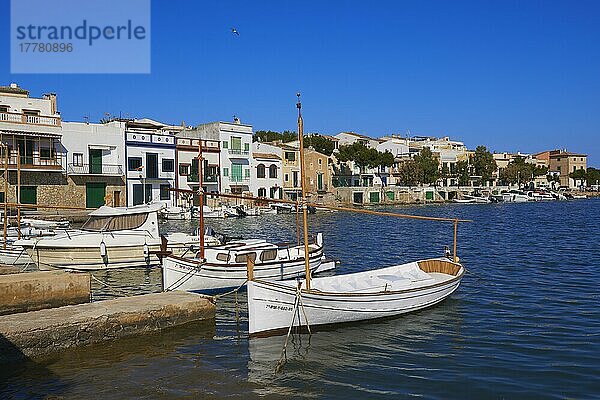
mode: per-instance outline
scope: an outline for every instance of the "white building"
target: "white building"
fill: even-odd
[[[202,131],[205,135],[218,135],[221,144],[220,159],[220,190],[226,193],[235,193],[239,194],[250,191],[251,166],[250,168],[252,156],[251,150],[253,130],[251,125],[241,124],[237,118],[234,123],[222,122],[216,122],[199,125],[197,129]]]
[[[409,147],[405,140],[396,138],[382,138],[380,142],[377,144],[376,149],[380,152],[388,152],[392,153],[396,157],[401,157],[409,155]]]
[[[125,127],[125,122],[119,121],[113,121],[105,124],[76,122],[63,122],[62,127],[63,136],[62,143],[66,150],[68,184],[81,187],[80,193],[85,193],[85,207],[90,208],[96,208],[107,203],[113,206],[125,206],[125,141],[124,137]]]
[[[283,188],[282,149],[276,146],[264,143],[254,142],[252,147],[250,190],[254,196],[281,199],[283,198]]]
[[[181,189],[198,190],[199,186],[199,165],[198,161],[200,153],[200,140],[202,143],[202,156],[203,160],[202,167],[203,188],[205,192],[220,192],[220,181],[219,177],[220,165],[220,142],[218,132],[209,133],[202,129],[195,128],[185,130],[176,134],[176,154],[177,174],[176,187]],[[177,196],[178,199],[184,197],[189,198],[189,196]],[[184,203],[177,201],[178,205]],[[197,203],[197,197],[193,198]]]
[[[360,143],[370,148],[376,148],[379,143],[378,139],[371,138],[371,137],[353,132],[341,132],[334,136],[338,141],[338,146],[348,145],[356,143]]]
[[[170,205],[174,204],[174,195],[169,189],[175,187],[175,155],[176,151],[175,134],[183,128],[171,126],[149,119],[141,119],[139,120],[127,121],[125,135],[127,166],[126,170],[127,190],[127,205],[131,206],[151,202],[160,202]]]

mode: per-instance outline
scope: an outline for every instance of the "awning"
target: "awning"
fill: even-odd
[[[60,133],[38,132],[21,131],[11,130],[2,129],[1,131],[0,129],[0,134],[10,134],[23,136],[44,137],[48,137],[60,139],[62,135]]]
[[[90,144],[89,146],[88,144],[88,148],[94,150],[108,150],[108,151],[116,149],[116,146],[102,145],[94,145]]]

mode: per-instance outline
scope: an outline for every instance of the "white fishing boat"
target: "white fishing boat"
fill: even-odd
[[[190,220],[192,216],[192,212],[191,209],[179,206],[170,206],[172,207],[167,207],[159,211],[159,215],[162,219],[169,220]]]
[[[33,261],[28,254],[24,248],[20,246],[15,246],[12,241],[7,240],[6,246],[0,243],[0,264],[7,265],[24,265],[33,264]]]
[[[164,235],[167,242],[167,250],[171,252],[173,256],[193,258],[199,249],[200,236],[197,231],[193,234],[189,234],[180,232],[176,232]],[[221,239],[213,234],[206,234],[203,236],[204,244],[207,247],[217,246],[222,244]]]
[[[160,203],[130,207],[114,207],[103,206],[89,214],[89,218],[80,229],[70,229],[58,232],[55,236],[47,237],[24,239],[16,241],[15,245],[24,247],[28,254],[41,270],[56,269],[91,270],[156,265],[159,261],[156,253],[160,250],[161,240],[158,227],[158,211],[163,207]]]
[[[453,202],[457,203],[470,204],[484,204],[491,203],[491,201],[488,197],[469,195],[463,195],[462,198],[458,199],[454,199]]]
[[[237,287],[245,283],[247,278],[247,265],[248,257],[255,261],[254,274],[262,279],[275,280],[290,279],[305,275],[304,246],[275,245],[264,240],[253,239],[233,242],[218,246],[206,248],[204,258],[198,257],[193,259],[174,256],[168,256],[163,261],[163,282],[165,290],[181,290],[197,292],[212,292]],[[315,242],[309,245],[310,267],[312,272],[328,270],[332,268],[332,262],[328,262],[322,266],[324,260],[322,234],[318,234]]]
[[[288,331],[295,327],[313,327],[396,316],[435,305],[450,296],[458,287],[464,274],[464,267],[458,263],[457,251],[457,231],[459,220],[445,218],[404,215],[388,212],[379,212],[371,210],[359,210],[341,207],[327,207],[334,209],[376,215],[448,222],[454,222],[454,253],[452,259],[426,259],[399,265],[367,271],[321,278],[312,278],[309,263],[305,262],[305,280],[276,282],[258,278],[254,271],[254,264],[249,261],[247,271],[249,332],[251,336],[266,335]],[[298,100],[298,134],[300,153],[303,225],[305,250],[308,247],[307,207],[313,205],[306,202],[307,194],[304,179],[303,123],[300,110],[302,106]]]
[[[465,271],[462,265],[447,259],[428,259],[375,270],[328,277],[311,278],[311,290],[306,290],[306,281],[297,282],[293,281],[271,282],[260,279],[248,281],[248,303],[249,335],[256,336],[283,333],[290,327],[292,318],[294,327],[307,326],[313,327],[396,316],[435,305],[448,297],[458,288]],[[293,318],[294,313],[299,313],[299,318]],[[301,307],[297,304],[301,299]]]
[[[509,192],[505,194],[505,201],[508,202],[512,202],[519,203],[531,201],[529,197],[524,192],[517,190],[510,190]]]

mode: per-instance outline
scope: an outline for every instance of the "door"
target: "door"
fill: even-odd
[[[158,154],[156,153],[147,153],[146,156],[146,165],[147,169],[146,174],[146,178],[153,179],[159,178],[158,177]]]
[[[145,184],[145,203],[147,203],[151,202],[153,197],[152,195],[153,185],[151,184]]]
[[[133,205],[139,205],[144,203],[143,185],[141,184],[134,184],[133,187]]]
[[[231,176],[231,180],[234,182],[241,182],[242,180],[242,165],[240,164],[232,164]]]
[[[370,203],[379,203],[380,199],[380,193],[378,192],[371,192],[370,191],[369,196]]]
[[[106,188],[106,183],[100,182],[87,182],[86,185],[86,208],[97,208],[105,204]]]
[[[363,202],[363,193],[361,192],[354,192],[353,195],[353,202],[357,204],[362,204]]]
[[[113,191],[113,207],[118,207],[121,205],[120,196],[121,192],[119,191]]]
[[[92,174],[102,174],[102,150],[96,149],[90,149],[89,152],[89,173]]]
[[[323,189],[323,175],[324,174],[321,173],[317,174],[317,189],[318,191],[322,191]]]
[[[22,186],[20,190],[20,202],[23,204],[37,204],[37,187],[35,186]]]

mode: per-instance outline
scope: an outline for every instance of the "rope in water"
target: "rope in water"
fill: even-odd
[[[120,293],[125,296],[128,297],[132,296],[126,292],[107,283],[97,278],[92,274],[90,274],[90,275],[92,279],[106,287],[110,288],[112,290],[116,293]]]
[[[279,373],[287,361],[287,347],[288,343],[296,317],[296,314],[300,305],[302,309],[305,319],[307,327],[309,334],[311,334],[310,327],[308,323],[308,319],[302,302],[300,285],[300,282],[296,290],[296,295],[294,305],[292,312],[292,319],[289,327],[281,354],[280,358],[277,363],[275,370],[275,373]],[[299,325],[301,325],[300,315],[298,315]]]

